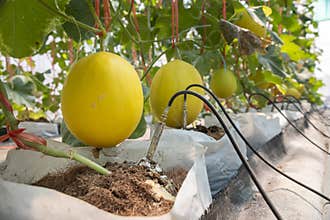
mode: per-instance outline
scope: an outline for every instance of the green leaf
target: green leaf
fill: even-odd
[[[269,17],[272,13],[272,9],[270,7],[263,5],[265,6],[261,6],[264,13],[266,17]]]
[[[296,38],[295,36],[291,35],[284,35],[284,34],[280,36],[284,43],[281,48],[281,52],[284,53],[288,54],[288,55],[292,60],[297,62],[297,61],[308,58],[308,54],[305,53],[298,45],[293,42]]]
[[[247,29],[243,28],[225,20],[221,19],[220,22],[221,31],[222,31],[224,37],[228,43],[229,43],[233,42],[236,38],[238,40],[239,44],[240,53],[243,55],[250,55],[254,53],[256,51],[263,51],[263,47],[261,39],[255,34]]]
[[[285,28],[286,28],[291,32],[299,31],[301,29],[301,25],[299,24],[297,16],[291,15],[287,16],[286,15],[282,16],[282,22],[281,22]]]
[[[5,125],[6,121],[5,115],[3,113],[1,109],[0,110],[0,128]],[[3,135],[2,133],[1,135]]]
[[[316,91],[323,86],[324,86],[324,82],[323,84],[322,80],[319,80],[314,77],[310,77],[312,78],[309,78],[308,82],[312,91],[314,92],[318,92]]]
[[[260,65],[258,61],[258,58],[255,52],[254,54],[247,56],[247,60],[249,68],[252,74],[256,73],[257,67],[258,69],[258,65]]]
[[[32,80],[29,78],[25,76],[21,75],[17,75],[12,78],[8,84],[5,84],[7,90],[8,96],[9,99],[14,103],[19,105],[23,105],[29,108],[32,108],[35,104],[35,98],[33,95],[36,89],[34,84]]]
[[[167,15],[162,15],[158,17],[156,21],[155,27],[157,31],[157,35],[159,39],[162,39],[171,37],[171,16]]]
[[[263,71],[265,81],[268,82],[275,84],[282,84],[282,78],[277,75],[274,74],[270,71],[265,71],[264,73]]]
[[[259,54],[258,57],[259,63],[261,63],[266,69],[270,70],[274,73],[282,77],[286,77],[287,75],[287,73],[283,70],[282,65],[282,61],[280,58],[280,54],[278,50],[275,46],[272,45],[267,48],[267,53],[264,55]]]
[[[76,20],[89,25],[93,26],[95,22],[93,16],[90,11],[86,0],[71,0],[65,10],[66,14],[73,16]],[[81,28],[77,25],[70,22],[63,23],[63,27],[68,36],[77,42],[79,42],[82,40],[88,39],[93,36],[94,36],[94,33]]]
[[[43,93],[47,93],[51,91],[51,89],[47,86],[43,84],[43,81],[41,81],[35,76],[30,73],[25,73],[25,75],[31,79],[36,87],[37,90],[43,92]]]
[[[145,122],[144,114],[142,114],[142,116],[138,125],[134,132],[130,135],[129,139],[136,139],[143,136],[145,134],[147,127],[146,120]]]
[[[222,59],[221,58],[222,54],[219,53],[218,50],[214,50],[216,51],[207,51],[200,55],[196,57],[196,58],[193,63],[193,64],[202,76],[203,75],[207,75],[210,73],[210,69],[215,69],[219,68],[220,65],[218,64],[222,63]]]
[[[267,20],[266,16],[265,16],[263,11],[260,7],[260,10],[254,10],[251,8],[246,8],[240,3],[236,2],[235,5],[235,17],[234,15],[233,23],[234,23],[240,27],[243,28],[247,29],[257,35],[257,36],[265,38],[266,37],[267,29],[264,22],[259,18],[262,17],[266,20]],[[259,12],[259,16],[255,13],[258,11]]]
[[[44,6],[40,1],[56,11],[65,9],[63,8],[69,0],[12,0],[8,0],[0,5],[0,49],[4,54],[8,54],[11,56],[20,58],[28,56],[36,52],[42,45],[48,33],[54,29],[59,22],[59,17]]]

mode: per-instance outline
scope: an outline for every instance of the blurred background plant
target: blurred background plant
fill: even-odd
[[[179,58],[192,64],[197,68],[207,84],[213,71],[224,67],[234,72],[238,82],[238,88],[234,96],[222,100],[227,106],[237,112],[247,106],[246,98],[250,93],[261,92],[270,97],[289,94],[316,104],[322,104],[321,96],[318,91],[323,85],[322,81],[317,79],[314,74],[321,52],[315,45],[315,40],[318,36],[318,24],[314,17],[314,7],[312,0],[297,1],[287,0],[262,1],[258,0],[239,1],[229,0],[186,0],[182,1],[148,0],[110,0],[39,0],[23,1],[0,1],[0,52],[0,78],[4,83],[19,120],[59,121],[61,117],[60,109],[60,94],[65,77],[72,63],[76,60],[96,51],[104,50],[117,53],[129,60],[136,68],[143,84],[145,100],[145,116],[150,113],[148,98],[151,81],[159,66],[174,58]],[[259,109],[267,104],[264,99],[255,99],[253,105]],[[0,114],[0,124],[3,124],[4,115]],[[146,121],[141,121],[141,127]]]

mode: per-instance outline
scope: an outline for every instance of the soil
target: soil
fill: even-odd
[[[221,128],[217,126],[211,126],[207,128],[207,127],[201,125],[197,125],[196,128],[193,128],[194,131],[196,131],[204,133],[212,137],[217,140],[221,139],[224,135],[225,133],[223,129],[224,128]]]
[[[150,180],[161,185],[165,184],[160,177],[164,174],[173,180],[173,182],[178,191],[188,172],[181,168],[171,170],[167,173],[157,173],[151,172],[148,168],[130,163],[107,163],[105,167],[112,172],[107,176],[99,174],[87,167],[83,166],[78,166],[70,168],[66,172],[47,175],[36,183],[34,185],[50,188],[80,199],[85,201],[99,208],[114,214],[125,216],[155,216],[164,214],[170,211],[174,203],[173,201],[167,200],[153,192],[151,185],[147,184],[145,180]]]

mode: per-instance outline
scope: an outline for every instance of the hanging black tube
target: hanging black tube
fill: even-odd
[[[255,150],[252,146],[246,139],[232,120],[228,113],[226,111],[224,107],[217,98],[212,91],[205,87],[201,85],[197,84],[193,84],[189,86],[188,85],[187,90],[188,90],[193,87],[198,87],[203,89],[209,93],[216,102],[223,112],[230,123],[241,138],[250,150],[261,160],[267,165],[275,171],[281,175],[301,186],[306,189],[310,191],[324,199],[330,202],[330,198],[314,189],[304,184],[293,178],[281,171],[277,168],[273,164],[269,162]]]
[[[301,106],[300,104],[301,108],[298,107],[295,102],[294,102],[287,97],[282,97],[289,102],[288,103],[288,104],[292,104],[297,110],[298,111],[302,114],[303,114],[305,120],[316,130],[322,135],[327,138],[330,138],[330,136],[326,134],[320,129],[316,126],[315,125],[314,123],[310,121],[306,114],[308,114],[302,110],[302,104]]]
[[[322,114],[322,112],[320,112],[320,110],[314,107],[314,104],[311,104],[311,106],[312,110],[317,112],[320,116],[321,117],[324,119],[329,120],[330,120],[330,118],[329,117],[325,117],[323,114],[325,110],[327,109],[325,108],[323,109],[325,109]]]
[[[295,97],[291,95],[288,95],[283,97],[284,98],[289,101],[289,102],[293,104],[294,102],[291,101],[290,98],[295,100],[299,105],[301,110],[300,112],[304,114],[305,116],[305,112],[308,116],[308,112],[304,110],[304,109],[301,102]],[[318,115],[322,118],[326,120],[330,120],[329,119],[325,118],[318,110],[314,108],[312,104],[311,103],[311,107],[314,112],[318,113]],[[325,121],[322,121],[320,122],[326,126],[330,126],[330,124],[325,123]]]
[[[248,101],[250,104],[251,98],[251,97],[256,96],[261,96],[267,100],[274,106],[277,110],[288,122],[291,126],[295,128],[296,131],[304,137],[312,144],[316,147],[323,152],[328,155],[330,155],[330,153],[325,149],[324,149],[317,144],[309,138],[298,128],[288,119],[285,115],[275,104],[275,103],[266,96],[264,94],[258,93],[252,93],[254,94],[250,94]]]
[[[211,110],[212,112],[216,117],[219,122],[222,126],[224,130],[227,135],[240,159],[247,170],[253,181],[256,186],[261,194],[263,198],[271,210],[274,215],[278,220],[282,220],[283,219],[269,198],[259,182],[254,172],[243,155],[234,139],[225,123],[212,104],[205,98],[201,95],[193,91],[185,90],[176,93],[172,96],[168,103],[168,107],[170,107],[173,103],[175,99],[176,98],[181,95],[191,95],[196,97],[203,101]]]

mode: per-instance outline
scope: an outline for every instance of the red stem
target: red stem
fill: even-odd
[[[0,102],[2,102],[6,109],[11,113],[13,113],[13,109],[11,103],[9,101],[1,91],[0,89]]]
[[[222,10],[222,15],[224,20],[226,20],[227,16],[226,15],[226,0],[222,0],[222,7],[223,5]],[[226,48],[225,50],[226,46],[226,44],[223,49],[223,57],[226,58]]]
[[[222,6],[223,4],[222,12],[223,18],[225,21],[227,17],[226,14],[226,0],[222,0]]]
[[[29,66],[30,64],[31,71],[32,73],[34,69],[33,66],[33,62],[34,62],[31,56],[29,57],[28,58],[28,59],[30,63]]]
[[[52,65],[52,69],[54,72],[55,68],[56,53],[56,47],[55,38],[51,43],[51,51]]]
[[[98,18],[100,18],[100,0],[95,0],[95,12]],[[103,32],[101,31],[96,34],[100,37],[103,37]],[[95,23],[94,27],[96,28],[100,28],[98,23],[96,20]]]
[[[96,0],[94,1],[95,7],[95,12],[98,17],[100,16],[100,0]],[[95,22],[95,28],[99,28],[98,24],[99,23]]]
[[[283,27],[281,23],[279,24],[278,25],[278,33],[281,34],[283,30]],[[281,7],[280,6],[279,13],[281,17],[283,13],[283,8]]]
[[[137,54],[137,52],[135,48],[134,44],[132,44],[132,58],[134,63],[138,63]]]
[[[140,40],[140,30],[138,21],[135,7],[134,2],[134,0],[131,0],[131,5],[133,16],[134,22],[134,26],[137,33],[139,37]],[[139,49],[139,56],[140,54],[143,70],[146,71],[147,69],[146,64],[142,50],[141,46]],[[151,84],[151,78],[149,74],[146,78],[147,80],[148,85],[150,86]]]
[[[71,38],[68,40],[68,47],[69,57],[70,63],[71,65],[74,61],[73,45],[73,42]]]
[[[110,7],[109,0],[104,0],[103,5],[104,19],[104,23],[106,31],[108,32],[110,29],[111,20],[112,20]]]
[[[225,50],[226,46],[227,45],[225,45],[222,52],[224,59],[226,59],[226,48]]]
[[[161,0],[159,0],[157,4],[157,7],[160,8],[161,8],[163,1]]]
[[[14,141],[17,146],[23,149],[31,149],[31,148],[22,142],[27,141],[46,145],[46,140],[44,139],[31,134],[25,133],[24,132],[25,129],[19,128],[13,130],[7,124],[7,134],[0,136],[0,142],[4,141],[10,138]],[[12,106],[6,97],[4,93],[0,91],[0,101],[9,113],[11,115],[13,115],[13,109]],[[13,120],[16,120],[14,116],[13,116]]]
[[[134,0],[131,0],[131,5],[133,16],[135,28],[138,33],[140,33],[140,31],[138,21],[136,14],[136,10],[134,4]]]

